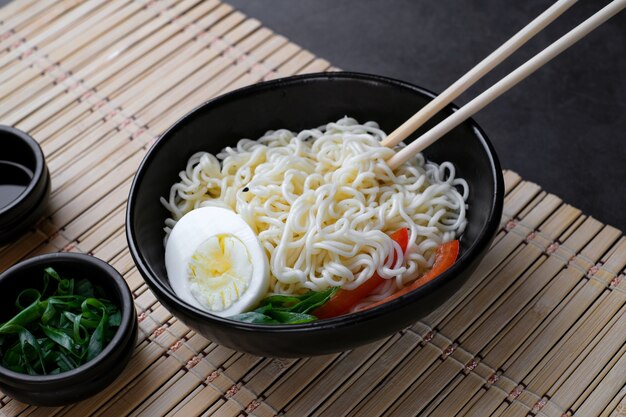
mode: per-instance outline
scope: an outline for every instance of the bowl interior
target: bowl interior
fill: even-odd
[[[30,173],[31,178],[36,170],[37,162],[35,153],[28,140],[14,132],[13,129],[0,129],[0,140],[3,144],[3,149],[2,156],[0,156],[0,161],[7,161],[19,165],[24,169],[31,172]]]
[[[0,155],[0,244],[11,241],[16,236],[32,225],[42,214],[49,195],[50,180],[43,153],[37,142],[26,133],[12,127],[0,125],[0,140],[3,145],[3,150]]]
[[[346,73],[332,73],[297,77],[242,89],[201,106],[183,118],[161,137],[147,155],[137,175],[131,192],[128,217],[129,239],[140,263],[164,288],[171,296],[176,297],[169,286],[164,262],[163,227],[168,213],[158,200],[162,196],[167,196],[171,185],[179,180],[178,173],[184,169],[190,156],[197,151],[207,151],[215,154],[227,146],[234,146],[240,138],[256,139],[268,130],[286,128],[296,131],[322,125],[348,115],[362,123],[371,120],[378,122],[382,129],[389,133],[434,97],[432,93],[404,83],[380,77]],[[425,151],[427,158],[439,163],[446,161],[454,162],[458,175],[466,179],[470,187],[468,225],[461,241],[462,258],[487,230],[489,221],[496,211],[495,196],[498,190],[499,166],[485,137],[473,122],[465,122]],[[450,114],[454,108],[448,107],[420,130],[424,131]]]

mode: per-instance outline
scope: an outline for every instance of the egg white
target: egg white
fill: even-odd
[[[165,262],[168,278],[173,290],[182,300],[195,307],[213,314],[224,317],[242,313],[256,306],[267,293],[269,284],[269,266],[267,257],[254,232],[246,222],[233,211],[218,207],[202,207],[191,211],[182,217],[173,228],[167,242],[165,252]],[[192,256],[199,245],[215,235],[232,235],[241,241],[247,250],[252,268],[252,275],[247,288],[234,303],[224,310],[215,311],[198,301],[192,293],[188,276],[188,265]]]

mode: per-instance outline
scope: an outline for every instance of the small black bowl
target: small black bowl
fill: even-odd
[[[43,215],[50,192],[50,177],[42,150],[37,142],[27,134],[15,128],[0,125],[0,142],[2,146],[2,151],[0,155],[0,244],[7,243],[14,239],[34,224]]]
[[[108,298],[120,308],[122,317],[120,326],[112,339],[100,354],[90,361],[70,371],[54,375],[35,376],[15,372],[0,366],[0,389],[8,395],[24,403],[42,406],[58,406],[78,402],[104,389],[121,373],[131,357],[136,343],[138,326],[136,313],[130,289],[121,275],[111,266],[102,260],[88,255],[71,253],[54,253],[34,257],[13,266],[0,275],[0,322],[4,322],[14,314],[13,307],[17,295],[25,288],[41,288],[43,272],[46,267],[52,267],[63,277],[79,279],[84,277],[97,286],[101,286]]]
[[[373,309],[331,319],[296,325],[257,325],[238,322],[212,315],[191,306],[179,299],[169,284],[164,262],[163,227],[169,212],[159,203],[159,197],[169,195],[170,186],[179,180],[178,173],[185,168],[190,155],[201,150],[216,153],[226,146],[234,146],[240,138],[257,138],[270,129],[286,128],[297,131],[322,125],[347,115],[361,122],[376,120],[384,131],[390,132],[435,97],[434,93],[404,82],[378,76],[352,73],[320,73],[281,79],[255,85],[232,92],[205,103],[182,118],[163,134],[146,155],[133,181],[127,207],[126,230],[131,254],[143,277],[156,296],[173,314],[205,337],[234,349],[264,356],[283,357],[309,356],[347,350],[397,332],[433,311],[455,292],[471,274],[485,253],[498,227],[502,211],[504,186],[501,170],[495,151],[482,130],[471,119],[425,150],[426,157],[436,162],[449,161],[454,163],[458,175],[466,179],[470,188],[467,228],[462,237],[460,257],[450,269],[420,289]],[[454,111],[454,106],[449,106],[423,127],[428,128]]]

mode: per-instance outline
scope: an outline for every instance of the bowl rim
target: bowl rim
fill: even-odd
[[[478,139],[486,153],[491,166],[490,179],[493,183],[494,191],[489,214],[485,225],[471,245],[448,270],[421,287],[375,308],[332,318],[299,324],[274,324],[270,325],[246,323],[217,316],[187,304],[177,297],[172,289],[160,282],[155,272],[140,252],[135,242],[135,233],[133,220],[137,193],[146,168],[169,136],[190,118],[201,111],[243,98],[252,92],[261,92],[283,86],[311,82],[341,80],[352,80],[390,85],[410,90],[434,100],[437,95],[431,91],[407,82],[383,76],[357,72],[338,71],[296,75],[258,83],[243,87],[205,101],[181,117],[159,136],[142,160],[133,179],[129,193],[125,219],[126,236],[131,255],[141,274],[150,288],[161,298],[174,305],[187,316],[198,317],[210,323],[243,331],[262,332],[274,334],[285,334],[328,329],[336,329],[362,322],[371,321],[390,312],[402,309],[409,304],[416,302],[425,294],[434,290],[456,276],[458,271],[468,267],[473,261],[474,255],[486,250],[498,228],[503,209],[504,191],[504,183],[501,167],[495,149],[485,133],[471,117],[465,123],[470,125],[474,134]],[[459,109],[454,104],[450,104],[443,109],[452,112]]]
[[[127,283],[119,272],[108,263],[94,256],[80,253],[61,252],[39,255],[17,263],[0,274],[0,286],[5,278],[28,267],[45,264],[51,262],[58,263],[72,263],[99,269],[109,277],[120,295],[119,299],[122,316],[120,325],[112,339],[96,357],[74,369],[54,375],[32,375],[15,372],[0,365],[0,377],[6,381],[16,381],[27,384],[45,384],[66,382],[83,375],[102,365],[111,355],[115,351],[126,346],[125,338],[132,333],[135,326],[136,317],[133,298]],[[122,308],[129,304],[132,308]]]
[[[14,200],[6,206],[0,208],[0,224],[7,222],[13,221],[15,216],[12,212],[18,209],[26,200],[30,198],[34,190],[44,174],[45,168],[45,158],[42,150],[37,141],[25,132],[13,127],[4,125],[0,125],[0,131],[13,136],[19,139],[29,147],[35,158],[35,168],[33,171],[33,176],[25,190]],[[39,202],[39,197],[36,202]]]

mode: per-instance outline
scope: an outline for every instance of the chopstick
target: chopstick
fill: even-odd
[[[391,157],[387,162],[391,169],[395,169],[403,163],[430,145],[463,122],[541,67],[622,10],[626,7],[626,0],[613,0],[613,1],[529,60],[448,117]]]
[[[414,132],[433,116],[508,57],[578,1],[579,0],[559,0],[537,17],[460,78],[395,130],[380,143],[384,146],[394,147]]]

